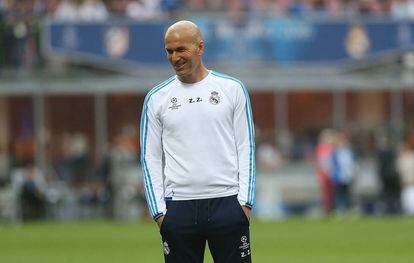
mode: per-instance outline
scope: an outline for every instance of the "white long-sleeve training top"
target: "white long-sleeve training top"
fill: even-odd
[[[239,80],[211,71],[204,79],[196,83],[188,84],[179,81],[175,75],[152,89],[147,95],[145,99],[142,112],[140,133],[141,157],[146,197],[151,215],[155,220],[166,213],[165,200],[188,200],[223,197],[237,194],[240,204],[252,208],[255,194],[255,157],[254,128],[251,108],[247,90]]]

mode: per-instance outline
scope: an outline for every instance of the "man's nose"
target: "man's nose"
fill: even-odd
[[[174,62],[178,61],[180,58],[180,57],[177,52],[175,52],[175,51],[171,53],[171,60]]]
[[[171,55],[171,60],[174,62],[178,60],[178,57],[176,52],[173,52]]]

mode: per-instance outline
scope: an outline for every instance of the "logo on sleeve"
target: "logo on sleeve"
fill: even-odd
[[[181,104],[178,104],[178,101],[176,97],[173,97],[171,100],[171,106],[167,108],[169,109],[174,110],[175,110],[179,108],[180,106],[181,108]]]
[[[210,93],[212,94],[211,95],[209,99],[209,100],[211,104],[216,105],[220,103],[220,98],[218,94],[218,92],[214,91]]]

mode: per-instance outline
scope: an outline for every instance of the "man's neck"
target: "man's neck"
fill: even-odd
[[[186,76],[178,77],[178,78],[181,82],[190,84],[192,83],[196,83],[202,80],[209,74],[209,70],[203,66],[198,70],[197,70],[190,75]]]

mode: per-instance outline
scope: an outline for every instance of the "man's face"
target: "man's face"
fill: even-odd
[[[177,76],[182,77],[191,76],[191,75],[199,64],[202,47],[200,44],[197,44],[195,39],[191,35],[186,32],[179,33],[174,32],[167,34],[165,40],[165,47],[168,59],[171,64],[172,65]]]

